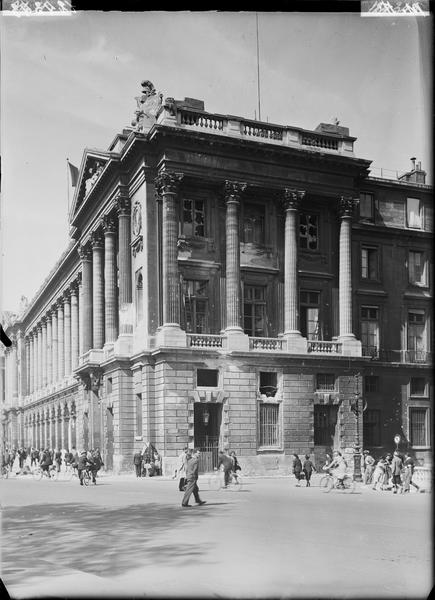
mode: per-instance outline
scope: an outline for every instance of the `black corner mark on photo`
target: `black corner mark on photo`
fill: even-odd
[[[4,584],[2,579],[0,577],[0,592],[1,598],[6,600],[10,600],[10,596]]]
[[[2,326],[0,324],[0,339],[3,344],[7,347],[11,346],[12,345],[12,341],[9,338],[4,331]]]

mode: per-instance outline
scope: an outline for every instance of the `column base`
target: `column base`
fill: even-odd
[[[128,334],[122,333],[124,334],[120,334],[117,340],[113,345],[113,354],[119,356],[128,356],[132,354],[133,334]]]
[[[287,343],[287,352],[293,354],[307,354],[307,339],[302,336],[299,331],[294,331],[290,332],[284,332],[283,337]]]
[[[230,350],[243,351],[249,351],[249,336],[243,332],[242,328],[229,328],[225,329],[224,333],[226,337],[226,349],[232,351]]]
[[[157,330],[156,339],[156,347],[187,347],[187,339],[186,332],[181,329],[180,325],[176,324],[165,324]]]
[[[362,357],[362,345],[360,340],[358,340],[353,336],[339,336],[338,340],[342,345],[342,353],[341,351],[342,356],[351,356]]]

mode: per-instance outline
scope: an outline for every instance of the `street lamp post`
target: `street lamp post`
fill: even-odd
[[[359,430],[360,399],[359,382],[360,384],[360,373],[358,373],[354,376],[356,383],[356,392],[354,395],[354,400],[351,408],[354,413],[356,417],[356,435],[354,451],[354,480],[359,482],[362,481],[361,464],[361,452]]]

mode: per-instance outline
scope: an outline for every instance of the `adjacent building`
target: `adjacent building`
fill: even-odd
[[[164,473],[170,473],[184,445],[200,446],[204,471],[214,466],[218,447],[235,450],[245,473],[287,473],[294,454],[311,453],[320,463],[331,448],[340,448],[352,460],[363,446],[378,455],[394,448],[393,437],[400,434],[400,449],[410,449],[421,463],[431,463],[432,377],[432,193],[419,163],[397,180],[370,177],[370,161],[355,156],[355,140],[345,126],[321,123],[314,131],[205,112],[203,101],[162,99],[150,81],[144,81],[132,125],[117,135],[107,150],[85,149],[70,215],[70,244],[31,302],[6,329],[14,344],[5,351],[2,422],[4,443],[9,446],[101,448],[106,466],[116,472],[132,468],[132,454],[148,440],[162,453]]]

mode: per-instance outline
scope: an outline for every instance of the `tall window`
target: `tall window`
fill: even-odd
[[[420,251],[409,251],[409,283],[417,285],[426,285],[426,267],[424,253]]]
[[[204,280],[195,280],[183,279],[182,284],[183,302],[185,322],[185,331],[191,333],[209,333],[209,315],[208,304],[209,298],[208,285],[208,281]]]
[[[264,446],[268,447],[273,446],[279,446],[279,404],[265,403],[260,403],[259,408],[259,440],[260,446]]]
[[[136,412],[135,410],[136,418],[136,435],[141,437],[142,433],[142,394],[137,392],[136,397]]]
[[[411,198],[407,198],[407,203],[406,208],[407,212],[406,217],[407,215],[407,227],[411,228],[422,229],[421,201],[419,199]]]
[[[374,221],[374,199],[373,194],[369,193],[364,193],[364,192],[360,194],[359,211],[360,218],[365,220]]]
[[[364,412],[363,423],[363,434],[364,446],[381,446],[381,411],[378,409],[368,409]]]
[[[299,244],[300,248],[310,250],[318,250],[318,216],[301,213],[300,215],[299,236]]]
[[[377,248],[369,247],[363,247],[361,250],[361,279],[378,280],[379,278],[378,260],[379,254]]]
[[[143,282],[142,269],[140,269],[136,272],[135,281],[135,297],[136,319],[136,323],[139,323],[143,318]]]
[[[407,343],[408,357],[412,362],[420,360],[424,360],[426,347],[425,340],[425,318],[424,311],[415,309],[408,312],[408,338]]]
[[[418,446],[428,446],[429,434],[429,409],[424,407],[411,407],[409,410],[409,434],[411,445],[415,447]]]
[[[306,291],[300,290],[300,321],[301,335],[310,340],[317,340],[321,339],[321,329],[319,320],[320,310],[320,292],[314,291]]]
[[[181,233],[187,237],[205,237],[205,204],[204,200],[194,199],[184,199],[183,202],[182,221],[181,226]]]
[[[247,335],[257,337],[263,337],[267,335],[266,316],[265,287],[263,286],[244,285],[244,330]]]
[[[245,203],[243,209],[243,241],[246,243],[264,244],[265,238],[265,207],[262,205]]]
[[[364,306],[361,309],[361,341],[364,356],[368,356],[377,357],[379,353],[379,311],[378,307]]]
[[[314,405],[314,445],[333,446],[334,444],[334,439],[337,420],[337,406],[333,405]]]

